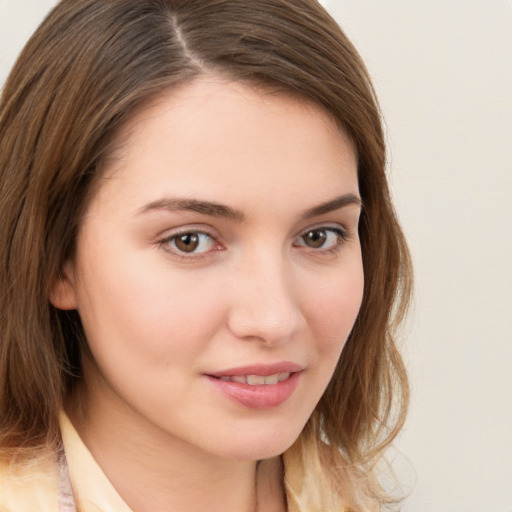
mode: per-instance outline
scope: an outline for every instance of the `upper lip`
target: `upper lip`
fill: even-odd
[[[269,376],[281,373],[295,373],[303,370],[304,366],[291,362],[277,362],[279,363],[267,364],[256,364],[227,369],[208,373],[209,376],[217,377],[253,375],[264,376]]]

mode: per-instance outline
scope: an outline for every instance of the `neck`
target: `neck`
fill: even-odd
[[[110,407],[106,409],[101,400],[91,400],[83,389],[78,389],[74,403],[81,403],[81,408],[69,407],[68,413],[83,441],[117,492],[133,512],[189,512],[206,510],[213,512],[231,510],[239,512],[275,512],[285,510],[281,480],[279,458],[266,460],[259,464],[254,461],[227,459],[207,453],[194,446],[161,432],[156,426],[149,424],[141,426],[140,422],[130,421],[129,411]]]

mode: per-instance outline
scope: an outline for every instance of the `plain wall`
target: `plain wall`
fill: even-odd
[[[404,353],[411,376],[412,400],[409,419],[396,445],[402,454],[401,472],[408,486],[412,481],[412,492],[403,512],[512,512],[512,331],[509,322],[512,317],[512,91],[512,1],[506,0],[332,0],[324,2],[359,49],[373,77],[387,123],[392,187],[398,211],[410,243],[416,272],[416,299],[404,342]],[[22,45],[54,2],[49,0],[0,0],[0,85],[4,79]]]
[[[510,323],[512,315],[512,2],[504,0],[352,0],[331,0],[327,5],[359,49],[375,81],[387,123],[390,152],[390,170],[396,204],[411,247],[416,273],[416,301],[404,349],[412,381],[412,400],[409,418],[397,445],[416,469],[416,484],[403,512],[512,512],[512,331]]]

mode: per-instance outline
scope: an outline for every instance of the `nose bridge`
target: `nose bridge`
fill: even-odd
[[[259,251],[238,264],[234,277],[234,286],[236,290],[231,307],[229,322],[231,331],[239,338],[257,338],[269,344],[281,343],[291,339],[300,325],[302,316],[294,289],[294,284],[292,268],[280,251],[272,251]]]

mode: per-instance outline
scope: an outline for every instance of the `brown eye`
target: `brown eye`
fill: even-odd
[[[315,229],[308,232],[301,236],[306,246],[317,249],[323,247],[326,241],[327,241],[328,235],[325,229]]]
[[[340,227],[319,227],[304,232],[294,243],[295,246],[304,247],[311,249],[316,250],[320,253],[335,251],[341,248],[344,242],[349,239],[349,233],[344,229]]]
[[[177,249],[180,251],[188,253],[194,252],[199,246],[200,240],[198,233],[186,233],[176,236],[174,239],[174,243]]]
[[[200,231],[183,231],[183,232],[168,236],[158,242],[158,246],[162,248],[165,252],[169,253],[180,259],[191,259],[204,257],[211,253],[224,250],[224,247],[210,234]]]
[[[213,252],[225,250],[221,243],[219,243],[215,237],[205,232],[199,231],[181,231],[183,232],[170,235],[158,241],[158,245],[165,251],[176,257],[183,259],[189,258],[189,259],[201,257]]]

